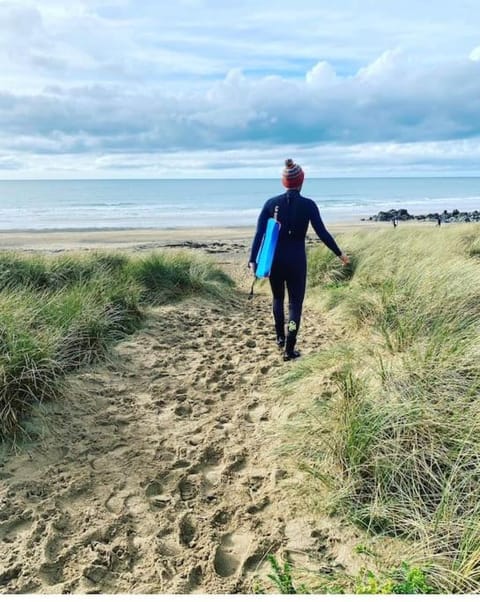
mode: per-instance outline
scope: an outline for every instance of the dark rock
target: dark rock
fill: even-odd
[[[476,210],[468,212],[460,212],[458,209],[454,209],[451,213],[447,210],[445,210],[441,213],[436,212],[432,213],[416,215],[412,215],[405,209],[391,209],[388,211],[380,211],[375,215],[369,217],[368,221],[377,221],[386,222],[395,220],[400,221],[414,220],[421,221],[436,221],[440,220],[445,223],[461,223],[480,222],[480,211]],[[365,221],[364,217],[361,221]]]

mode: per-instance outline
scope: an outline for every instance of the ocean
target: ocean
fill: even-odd
[[[254,226],[260,209],[267,199],[283,192],[280,179],[170,180],[54,180],[0,181],[0,230],[33,230],[98,229],[221,227]],[[306,179],[302,193],[316,201],[326,225],[344,221],[355,222],[384,210],[403,208],[414,214],[452,210],[480,210],[480,178],[340,178]]]

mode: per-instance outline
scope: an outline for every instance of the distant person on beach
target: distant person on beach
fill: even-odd
[[[393,227],[396,228],[397,226],[397,221],[395,217],[392,219]]]
[[[441,225],[441,217],[437,217],[437,226],[440,227]]]
[[[273,313],[278,347],[284,350],[284,360],[288,361],[299,357],[300,353],[295,350],[306,286],[307,266],[305,240],[308,227],[310,223],[317,235],[341,260],[344,265],[349,264],[349,258],[341,251],[323,223],[317,206],[313,200],[303,197],[300,193],[304,179],[304,173],[301,167],[291,159],[286,159],[282,177],[282,183],[286,190],[283,194],[269,199],[265,204],[259,216],[257,226],[250,253],[249,265],[254,274],[256,270],[256,260],[265,232],[268,219],[275,214],[281,226],[277,245],[269,278],[273,297]],[[284,309],[285,285],[288,291],[289,309],[287,336],[285,332],[285,318]]]

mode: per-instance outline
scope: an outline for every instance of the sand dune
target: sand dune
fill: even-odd
[[[320,565],[335,564],[335,556],[317,540],[325,537],[310,519],[293,510],[281,484],[292,477],[275,460],[275,417],[286,409],[273,405],[267,390],[274,377],[292,366],[283,362],[273,339],[269,295],[258,293],[248,302],[245,283],[235,303],[222,307],[197,299],[151,310],[146,328],[116,346],[112,363],[78,374],[68,382],[69,394],[63,402],[46,407],[49,429],[36,447],[0,462],[0,591],[6,593],[192,593],[252,592],[254,576],[266,571],[265,555],[287,551],[307,556],[317,554]],[[319,317],[307,310],[300,347],[307,354],[321,346],[324,328]]]

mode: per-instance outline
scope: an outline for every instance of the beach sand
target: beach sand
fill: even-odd
[[[57,251],[71,249],[108,249],[117,250],[121,249],[148,250],[158,248],[183,246],[188,247],[194,244],[201,245],[194,248],[204,248],[209,245],[213,248],[230,247],[243,242],[251,237],[253,233],[251,229],[242,228],[206,229],[179,229],[85,230],[37,231],[0,231],[0,248],[7,249]]]
[[[321,524],[287,492],[297,490],[302,475],[288,471],[275,454],[280,426],[293,410],[273,393],[276,379],[293,366],[283,362],[274,340],[268,287],[260,287],[251,301],[247,297],[251,278],[244,265],[252,231],[234,230],[218,232],[162,232],[161,241],[154,232],[19,234],[7,237],[9,245],[48,249],[104,246],[142,250],[161,243],[176,244],[191,240],[208,244],[198,250],[214,252],[228,248],[229,270],[239,286],[236,301],[219,306],[197,298],[148,310],[147,326],[115,347],[111,361],[69,377],[63,401],[44,405],[33,423],[41,435],[37,442],[0,458],[0,593],[251,593],[259,574],[263,588],[269,590],[267,554],[288,555],[289,559],[318,570],[331,571],[340,563],[348,568],[348,550],[354,550],[356,541],[350,530],[338,530],[332,522]],[[306,307],[299,344],[305,357],[322,348],[330,333],[323,317]],[[223,242],[227,247],[211,246]]]
[[[73,249],[150,250],[158,248],[191,248],[202,249],[212,253],[222,253],[248,247],[254,234],[255,228],[232,227],[228,228],[157,229],[107,230],[70,230],[48,231],[0,231],[0,250],[42,250],[54,252]],[[326,225],[333,235],[357,229],[374,228],[391,228],[391,223],[367,222],[342,222]],[[313,239],[318,238],[310,228],[309,237]]]

